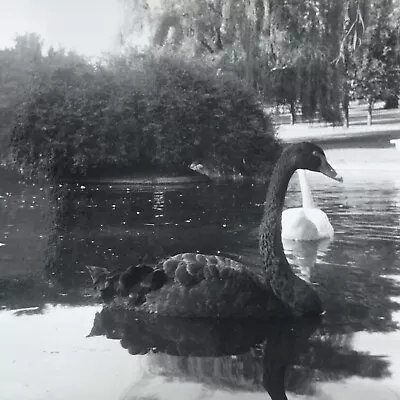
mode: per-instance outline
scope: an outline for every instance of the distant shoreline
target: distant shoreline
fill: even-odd
[[[194,183],[209,182],[211,179],[204,175],[198,174],[198,176],[189,175],[171,176],[167,176],[147,174],[143,174],[142,176],[131,176],[119,177],[115,176],[103,177],[96,178],[92,177],[86,178],[81,178],[74,180],[68,180],[69,183],[96,184],[129,184],[152,185],[164,185],[175,184]]]
[[[400,139],[400,123],[394,123],[392,124],[360,125],[350,126],[349,128],[339,127],[330,127],[305,124],[289,125],[281,125],[278,129],[278,138],[287,143],[294,143],[306,140],[312,141],[324,146],[341,147],[339,146],[350,147],[363,146],[374,143],[378,144],[382,147],[393,147],[390,143],[391,139]]]
[[[210,182],[210,178],[197,172],[188,169],[188,171],[166,172],[143,171],[143,172],[130,175],[124,171],[122,174],[114,173],[116,174],[91,174],[88,176],[72,176],[61,181],[59,183],[82,184],[121,184],[156,185],[162,185]],[[18,181],[24,178],[18,171],[1,166],[0,169],[0,176],[2,180]]]

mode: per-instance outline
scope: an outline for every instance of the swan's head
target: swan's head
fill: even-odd
[[[285,149],[285,153],[290,157],[296,169],[306,169],[312,171],[319,172],[337,181],[342,182],[343,179],[334,169],[328,162],[325,155],[324,151],[317,145],[313,143],[309,142],[300,142],[302,143],[293,144],[289,146]]]

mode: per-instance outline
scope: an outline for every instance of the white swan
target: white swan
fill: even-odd
[[[318,240],[322,239],[333,238],[334,232],[333,228],[326,214],[315,205],[310,188],[307,180],[305,170],[297,170],[302,196],[302,207],[286,209],[282,214],[282,238],[288,240]]]
[[[400,139],[393,139],[389,141],[391,142],[390,143],[395,145],[396,150],[400,151]]]

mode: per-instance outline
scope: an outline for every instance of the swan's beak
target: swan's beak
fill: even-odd
[[[328,162],[325,157],[321,157],[321,164],[319,170],[320,172],[328,177],[333,179],[339,182],[343,182],[343,179]]]

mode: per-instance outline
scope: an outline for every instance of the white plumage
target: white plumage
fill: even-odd
[[[297,170],[302,196],[302,207],[292,208],[284,210],[282,214],[282,238],[288,240],[316,240],[332,238],[334,234],[333,228],[326,214],[315,205],[309,185],[304,170]]]

